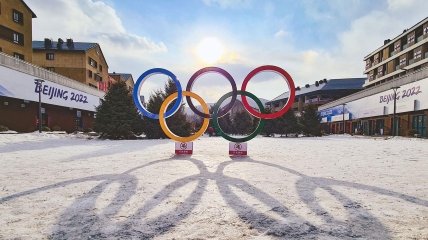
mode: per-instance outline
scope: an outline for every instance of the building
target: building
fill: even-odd
[[[365,57],[366,67],[365,73],[369,75],[364,85],[365,89],[359,92],[326,104],[319,107],[319,112],[323,118],[322,122],[326,129],[333,133],[339,133],[344,131],[348,133],[356,133],[368,135],[391,135],[427,137],[428,92],[428,17],[391,40],[386,40],[383,46],[377,49]]]
[[[118,82],[120,81],[125,82],[129,91],[132,92],[134,87],[134,81],[132,75],[127,73],[118,73],[112,72],[114,73],[109,73],[109,75],[114,81],[111,82]]]
[[[409,29],[405,29],[403,33],[391,40],[389,39],[385,40],[383,45],[371,53],[364,57],[365,65],[365,69],[364,73],[367,74],[367,82],[363,85],[366,87],[370,87],[384,83],[393,79],[407,74],[411,72],[428,66],[428,18],[426,18]]]
[[[80,42],[74,42],[73,39],[67,39],[64,42],[60,37],[57,42],[47,38],[43,41],[32,41],[33,53],[33,63],[42,67],[48,70],[78,81],[89,86],[100,90],[108,81],[108,65],[99,44],[98,43]]]
[[[99,104],[105,93],[89,86],[21,60],[0,52],[0,124],[18,132],[31,132],[38,129],[39,115],[39,92],[41,97],[42,106],[41,110],[42,114],[42,125],[53,129],[71,132],[78,130],[92,129],[96,108]],[[36,78],[44,81],[41,85],[36,82]]]
[[[36,130],[39,123],[52,129],[70,132],[92,128],[96,109],[105,93],[97,89],[97,83],[108,78],[108,68],[98,44],[81,43],[74,45],[73,41],[68,41],[64,47],[60,44],[53,46],[46,50],[46,55],[36,49],[36,63],[40,63],[45,69],[32,64],[33,59],[32,32],[32,18],[37,17],[22,0],[0,0],[0,7],[0,55],[0,124],[18,132],[31,132]],[[88,63],[97,76],[94,81],[85,78],[86,71],[80,81],[62,76],[67,73],[71,76],[80,75],[80,68],[87,68]],[[46,64],[39,58],[50,58],[56,64]],[[46,69],[50,67],[57,67],[61,75]],[[68,71],[64,70],[67,66],[77,67]],[[41,117],[39,120],[39,109],[41,110]],[[39,105],[39,97],[41,104],[41,109]],[[93,84],[92,88],[89,83]]]
[[[319,106],[326,103],[333,101],[342,97],[359,91],[363,89],[363,85],[365,81],[365,78],[344,78],[342,79],[326,79],[318,81],[311,85],[307,84],[303,87],[296,87],[295,101],[292,107],[294,111],[300,112],[304,110],[305,106],[309,104]],[[286,92],[269,101],[265,105],[269,108],[278,111],[285,105],[287,101],[289,96],[289,92]]]
[[[27,5],[23,0],[2,0],[0,3],[0,52],[2,52],[28,62],[32,62],[32,18],[36,18],[35,14]]]

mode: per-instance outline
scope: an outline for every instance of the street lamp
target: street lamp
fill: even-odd
[[[345,122],[345,107],[346,103],[343,103],[342,106],[342,121],[343,129],[343,133],[344,135],[346,131]]]
[[[392,128],[393,134],[391,135],[396,136],[396,127],[397,129],[396,122],[396,105],[397,89],[401,88],[398,85],[397,87],[393,87],[390,89],[394,90],[394,98],[393,115],[393,119]]]
[[[41,103],[41,99],[42,83],[45,81],[41,79],[35,79],[34,81],[36,85],[37,83],[37,87],[39,87],[39,92],[38,90],[39,98],[39,107],[38,111],[39,115],[39,133],[43,132],[42,131],[42,113],[41,108],[42,110]]]

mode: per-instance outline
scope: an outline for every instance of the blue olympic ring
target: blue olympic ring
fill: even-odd
[[[174,104],[172,108],[165,113],[165,119],[173,115],[180,108],[182,100],[182,88],[180,83],[175,75],[171,72],[165,69],[161,68],[153,68],[143,73],[138,79],[135,84],[133,95],[133,99],[136,106],[139,111],[145,116],[152,119],[159,119],[159,114],[155,114],[148,111],[143,105],[140,99],[139,93],[142,86],[145,80],[146,80],[151,76],[155,74],[163,74],[168,76],[173,81],[176,86],[178,94],[177,99]]]

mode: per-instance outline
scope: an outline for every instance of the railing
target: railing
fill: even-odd
[[[402,50],[405,50],[409,45],[408,44],[404,44],[402,47]]]
[[[103,92],[72,79],[66,77],[50,71],[48,70],[21,60],[0,52],[0,65],[22,72],[33,76],[36,78],[38,78],[46,80],[65,86],[102,98],[106,94]]]
[[[409,61],[409,65],[413,64],[414,62],[415,64],[415,59],[410,59]]]

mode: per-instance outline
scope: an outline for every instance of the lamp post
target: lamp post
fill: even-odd
[[[345,105],[347,104],[343,103],[342,106],[342,121],[343,129],[343,133],[344,135],[346,131],[345,122]]]
[[[398,85],[397,87],[393,87],[390,89],[394,90],[394,96],[393,115],[393,119],[392,128],[393,134],[391,135],[396,136],[396,127],[397,129],[396,122],[396,107],[397,89],[401,88]]]
[[[43,132],[42,131],[42,113],[41,108],[42,110],[41,103],[41,99],[42,83],[45,81],[41,79],[35,79],[34,81],[37,85],[36,90],[38,86],[39,90],[38,92],[39,96],[39,109],[38,107],[39,123],[38,125],[39,129],[39,133]]]

